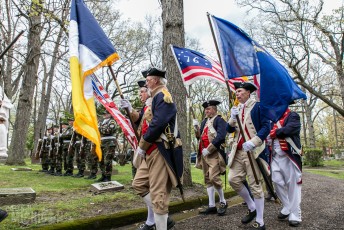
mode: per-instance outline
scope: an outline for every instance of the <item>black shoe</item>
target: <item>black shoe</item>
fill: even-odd
[[[246,216],[243,217],[241,221],[243,224],[246,224],[252,221],[256,216],[256,210],[255,210],[251,212],[249,210],[246,215]]]
[[[57,173],[53,174],[55,176],[63,176],[62,172],[55,172]]]
[[[155,224],[151,225],[143,224],[137,229],[140,230],[155,230],[156,228]]]
[[[67,172],[67,171],[62,175],[65,176],[73,176],[73,173],[71,172]]]
[[[171,218],[168,216],[167,223],[167,230],[169,230],[173,228],[175,224],[175,221]]]
[[[289,214],[287,215],[285,215],[280,212],[277,217],[279,220],[283,220],[287,218],[288,216],[289,218]]]
[[[227,203],[220,202],[220,205],[218,209],[217,210],[218,215],[221,216],[225,215],[228,205]]]
[[[49,171],[45,169],[41,169],[43,170],[39,170],[39,172],[42,172],[47,173]]]
[[[258,222],[256,222],[248,229],[252,230],[256,230],[257,229],[261,230],[265,230],[265,225],[261,226]]]
[[[104,182],[105,176],[103,175],[97,180],[95,181],[97,182]]]
[[[289,226],[294,227],[298,227],[302,224],[301,223],[300,221],[291,221],[293,220],[289,221]]]
[[[48,170],[47,174],[54,175],[55,174],[55,170],[49,169],[51,170]]]
[[[111,181],[111,177],[108,176],[104,176],[104,179],[100,182],[107,182]]]
[[[96,179],[96,174],[91,174],[87,177],[83,179]]]
[[[215,207],[208,207],[208,208],[199,212],[199,214],[207,215],[212,214],[217,214],[217,208]]]
[[[241,205],[246,206],[247,206],[247,203],[246,202],[242,202]]]
[[[0,208],[0,222],[5,219],[8,215],[8,214],[5,210],[1,210]]]
[[[274,199],[271,193],[268,193],[267,197],[264,199],[268,202],[274,200]]]
[[[84,177],[83,173],[78,172],[76,175],[73,175],[74,178],[80,178]]]

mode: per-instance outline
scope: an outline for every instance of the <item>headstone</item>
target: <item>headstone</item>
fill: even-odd
[[[116,181],[110,181],[108,182],[103,182],[91,184],[91,190],[97,192],[117,191],[120,190],[124,189],[124,186],[118,182]]]
[[[34,201],[36,197],[36,193],[32,188],[28,187],[24,187],[22,188],[0,188],[0,207],[4,205],[8,205],[23,204],[30,203],[34,202]]]
[[[16,171],[32,171],[32,168],[22,167],[20,168],[11,168],[11,170]]]

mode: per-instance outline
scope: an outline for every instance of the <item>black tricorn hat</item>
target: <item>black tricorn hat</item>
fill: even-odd
[[[246,81],[247,82],[235,82],[233,83],[235,88],[235,89],[242,88],[243,88],[250,91],[251,93],[258,89],[256,85],[250,82]]]
[[[160,77],[165,78],[166,71],[159,69],[155,67],[150,68],[147,72],[147,75],[144,77],[151,76],[156,76]]]
[[[145,79],[141,79],[137,81],[137,85],[138,84],[140,88],[143,87],[147,86],[146,85],[146,80]]]
[[[201,105],[205,108],[206,108],[210,106],[216,106],[222,102],[215,100],[209,100],[205,102]]]
[[[147,77],[147,74],[149,70],[148,68],[147,70],[145,70],[141,72],[144,78]]]

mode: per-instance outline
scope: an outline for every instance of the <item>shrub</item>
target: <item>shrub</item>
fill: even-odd
[[[320,149],[304,149],[304,161],[305,165],[310,165],[312,167],[323,166],[323,151]]]

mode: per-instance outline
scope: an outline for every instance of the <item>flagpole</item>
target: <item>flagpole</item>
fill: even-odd
[[[223,70],[222,60],[221,62],[221,57],[218,46],[216,40],[214,30],[211,23],[210,14],[207,12],[208,21],[210,25],[211,31],[214,41],[217,52],[219,59],[220,64]],[[252,169],[256,184],[259,185],[259,182],[255,167],[254,166],[251,153],[249,150],[248,154],[248,158]],[[226,83],[227,88],[229,95],[229,100],[233,107],[234,104],[233,97],[232,97],[228,81],[227,80],[225,74],[224,75],[224,79]],[[244,133],[241,122],[238,115],[235,116],[239,127],[240,133],[244,141],[245,142],[246,142],[245,138]]]
[[[111,74],[115,83],[117,89],[122,100],[123,98],[124,100],[124,97],[119,84],[113,70],[111,65],[107,66],[109,67]],[[135,126],[133,121],[132,120],[132,116],[131,118],[129,108],[125,108],[125,110],[129,118],[130,122],[132,126],[136,137],[139,142],[139,136],[137,132],[136,126]]]

